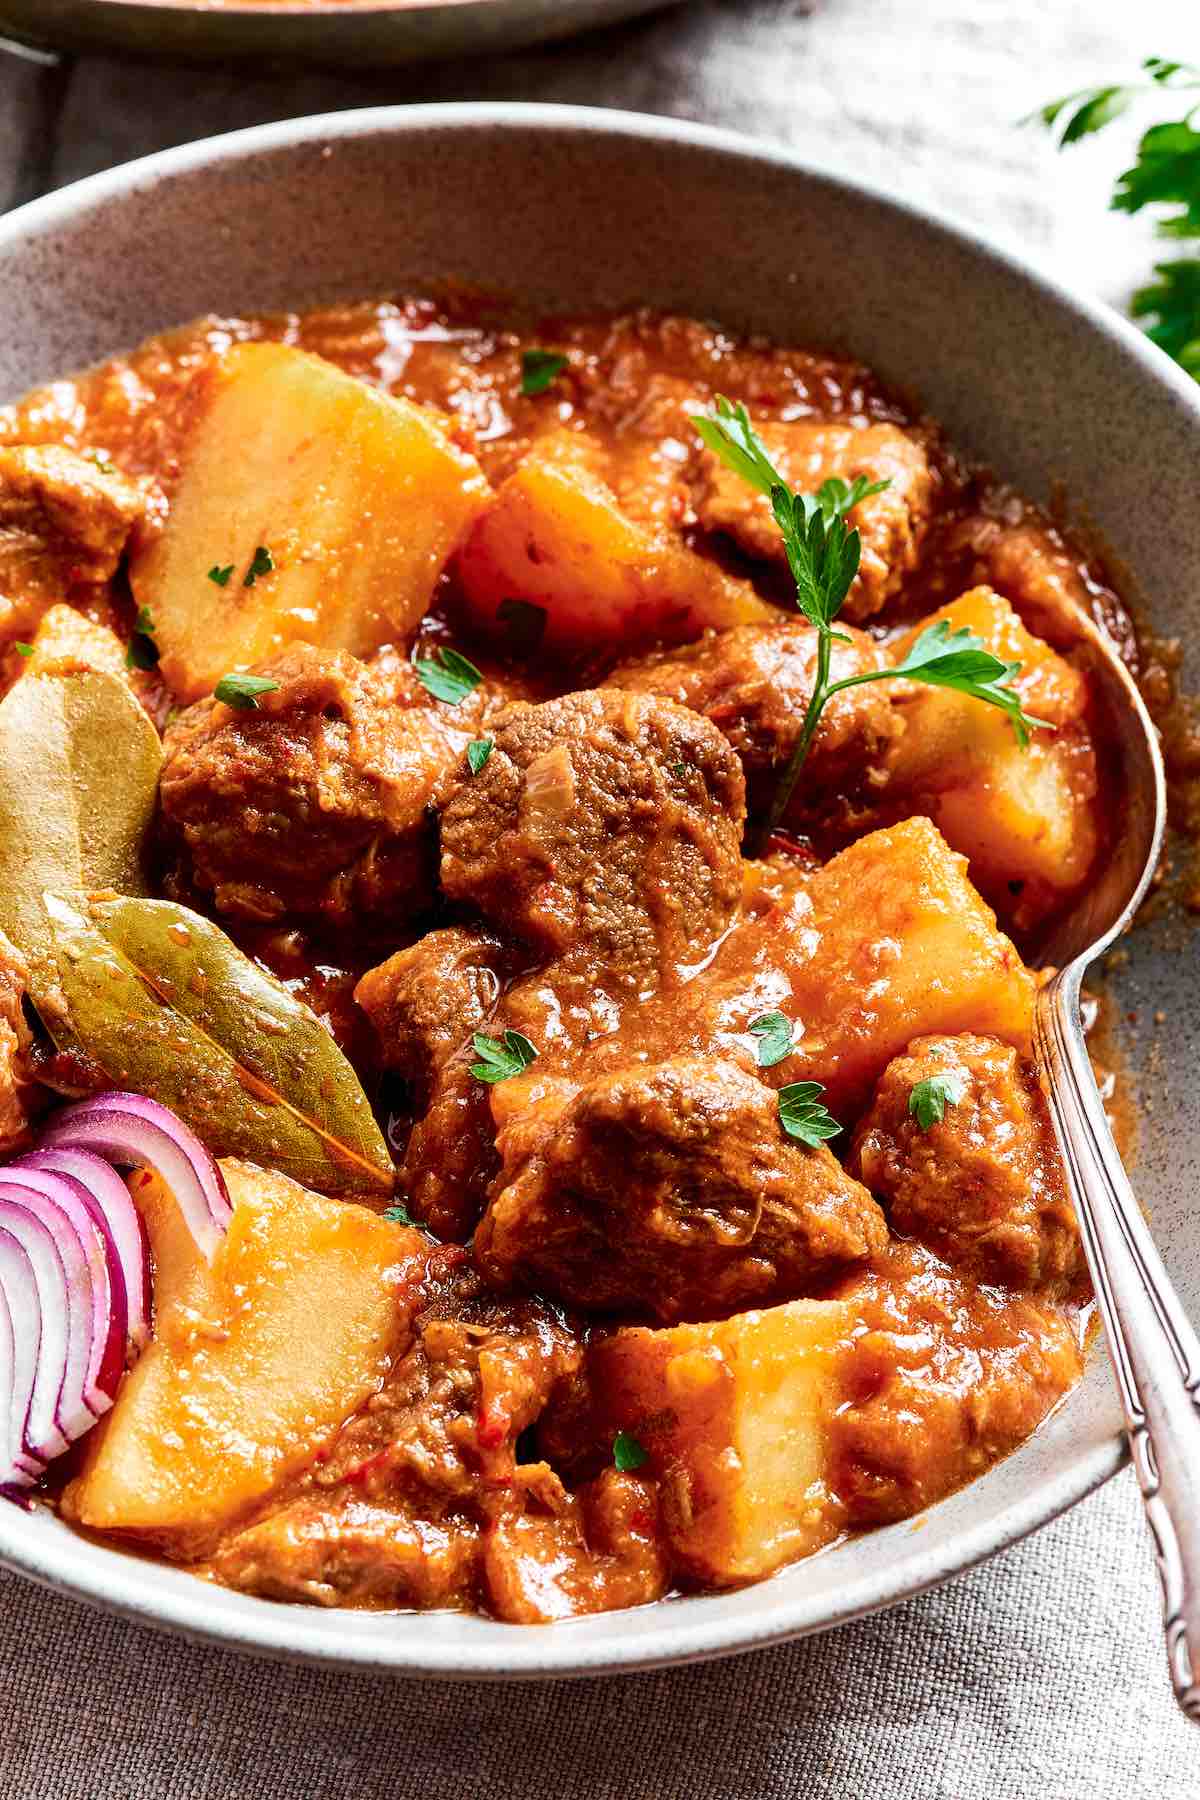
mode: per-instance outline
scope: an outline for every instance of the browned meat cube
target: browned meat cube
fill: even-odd
[[[874,1201],[825,1148],[807,1149],[783,1135],[773,1091],[731,1062],[680,1057],[656,1065],[631,1067],[591,1083],[576,1096],[534,1155],[495,1193],[474,1240],[484,1273],[501,1284],[532,1285],[589,1312],[638,1311],[664,1322],[717,1317],[802,1294],[813,1280],[866,1257],[887,1243],[886,1223]]]
[[[1084,1258],[1047,1107],[1034,1066],[1013,1047],[994,1038],[965,1034],[918,1038],[887,1066],[856,1136],[851,1165],[861,1180],[884,1201],[895,1229],[924,1242],[963,1271],[982,1281],[1062,1293],[1078,1287],[1085,1278]],[[908,1108],[915,1084],[939,1076],[946,1076],[961,1098],[945,1105],[943,1119],[924,1130]]]
[[[60,445],[0,447],[0,587],[9,597],[29,592],[49,601],[61,599],[75,583],[100,584],[114,575],[135,524],[144,514],[146,502],[144,487]]]
[[[818,634],[809,624],[799,621],[710,632],[690,646],[660,652],[618,668],[608,680],[622,689],[661,695],[706,716],[725,734],[742,759],[752,813],[768,806],[771,790],[796,745],[814,685]],[[882,764],[889,747],[903,729],[902,716],[884,683],[863,685],[835,695],[826,706],[786,819],[797,825],[835,813],[853,817],[883,779]],[[850,630],[851,642],[832,647],[832,675],[837,680],[887,666],[888,656],[864,633]]]
[[[512,967],[512,954],[494,933],[454,926],[432,931],[364,975],[355,989],[355,999],[371,1019],[380,1047],[384,1066],[401,1074],[425,1094],[452,1055],[487,1021]]]
[[[442,884],[449,897],[476,905],[490,920],[553,955],[580,943],[627,968],[656,968],[709,947],[732,918],[742,888],[740,841],[745,810],[742,769],[728,743],[708,721],[668,701],[607,689],[573,693],[541,705],[517,704],[502,711],[489,726],[495,746],[480,774],[460,779],[441,815]]]
[[[1079,1376],[1082,1358],[1070,1312],[1038,1296],[1009,1293],[956,1276],[918,1243],[898,1243],[835,1290],[859,1322],[841,1366],[843,1398],[831,1425],[834,1484],[847,1506],[847,1524],[877,1524],[910,1516],[966,1483],[1026,1439]]]
[[[786,423],[763,423],[755,426],[778,470],[793,490],[814,493],[826,478],[888,480],[886,490],[863,500],[851,515],[863,541],[860,569],[845,603],[846,618],[859,621],[877,613],[914,567],[931,508],[934,477],[922,443],[890,423],[855,428],[812,420]],[[697,500],[697,516],[706,528],[731,535],[751,557],[786,563],[782,539],[768,500],[708,450],[704,452],[701,465],[706,485]]]
[[[404,919],[422,911],[433,894],[435,855],[430,810],[458,762],[488,702],[482,685],[457,708],[431,701],[403,661],[370,668],[345,653],[330,654],[296,643],[263,669],[280,685],[259,697],[256,710],[234,710],[210,697],[185,710],[168,731],[160,792],[165,821],[185,846],[195,884],[212,893],[217,910],[252,920],[273,920],[283,915],[320,916],[335,924],[356,916]]]

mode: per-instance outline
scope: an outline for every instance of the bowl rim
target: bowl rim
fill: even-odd
[[[32,1529],[20,1508],[0,1507],[0,1563],[46,1586],[201,1641],[279,1659],[414,1676],[506,1680],[607,1674],[693,1662],[764,1647],[851,1621],[918,1594],[975,1566],[1060,1515],[1112,1476],[1128,1458],[1124,1433],[1117,1430],[1074,1453],[1060,1470],[996,1515],[952,1532],[944,1543],[898,1541],[894,1580],[882,1594],[874,1577],[855,1577],[852,1566],[834,1605],[774,1580],[776,1603],[760,1615],[732,1622],[710,1612],[703,1597],[652,1604],[627,1614],[635,1626],[621,1641],[591,1644],[577,1632],[586,1620],[562,1622],[549,1628],[497,1627],[447,1643],[434,1634],[379,1633],[341,1642],[315,1623],[329,1615],[258,1599],[232,1613],[226,1592],[187,1575],[184,1588],[154,1578],[159,1565],[82,1538],[65,1527]],[[1131,358],[1200,425],[1200,389],[1134,325],[1102,302],[1072,289],[1049,264],[972,225],[889,193],[877,184],[820,166],[782,146],[729,130],[626,110],[538,103],[493,101],[386,106],[279,121],[195,141],[109,169],[50,193],[0,218],[0,255],[22,242],[50,236],[93,208],[180,176],[266,153],[374,136],[415,135],[425,131],[524,131],[608,135],[641,144],[704,150],[799,174],[809,183],[905,216],[932,238],[953,243],[1011,277],[1017,277]]]

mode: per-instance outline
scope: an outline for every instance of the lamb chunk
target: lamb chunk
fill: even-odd
[[[845,1397],[832,1423],[834,1483],[846,1505],[845,1523],[864,1527],[912,1516],[967,1482],[1026,1439],[1080,1375],[1082,1359],[1070,1316],[1057,1304],[1032,1295],[1012,1294],[957,1277],[919,1244],[903,1242],[839,1285],[834,1295],[848,1303],[860,1323],[840,1367]]]
[[[648,696],[603,689],[571,694],[540,705],[519,704],[505,709],[489,726],[495,747],[480,774],[459,782],[441,814],[442,884],[450,898],[474,904],[491,920],[554,956],[580,943],[629,970],[654,969],[707,949],[732,918],[741,890],[740,838],[745,814],[744,781],[736,755],[714,725],[679,706]]]
[[[449,1060],[488,1019],[512,965],[512,954],[494,933],[454,926],[433,931],[361,977],[354,996],[373,1024],[382,1054],[383,1066],[401,1075],[427,1096],[432,1084]]]
[[[251,920],[270,921],[285,915],[322,918],[331,923],[381,915],[390,923],[421,912],[433,896],[435,857],[430,810],[455,769],[488,701],[481,687],[457,708],[430,702],[408,666],[399,662],[372,669],[348,655],[295,643],[261,670],[280,685],[259,697],[255,710],[235,710],[210,697],[185,710],[168,731],[160,792],[166,826],[183,842],[195,884],[211,893],[218,911]]]
[[[660,652],[617,668],[608,681],[623,690],[660,695],[707,717],[725,734],[742,759],[752,813],[765,810],[773,785],[797,743],[814,686],[818,633],[802,621],[708,633],[690,646]],[[835,695],[826,706],[785,822],[798,826],[817,818],[857,813],[856,796],[868,798],[883,778],[882,761],[904,724],[885,683],[864,685]],[[833,645],[831,673],[836,680],[888,666],[886,652],[864,633],[850,630],[850,643]]]
[[[882,1214],[865,1189],[846,1175],[827,1148],[805,1149],[782,1134],[774,1093],[754,1077],[726,1061],[678,1057],[653,1066],[637,1065],[599,1079],[580,1091],[536,1153],[496,1192],[475,1237],[476,1257],[486,1275],[501,1285],[531,1285],[587,1312],[639,1311],[667,1323],[720,1316],[802,1294],[813,1281],[881,1250],[888,1237]]]
[[[147,512],[146,487],[112,471],[102,470],[94,460],[55,444],[0,446],[0,630],[5,638],[30,637],[47,605],[105,587],[115,574],[133,530]]]
[[[856,1137],[850,1167],[887,1207],[894,1228],[916,1238],[976,1280],[1061,1295],[1084,1286],[1086,1266],[1058,1149],[1035,1068],[1015,1048],[992,1037],[965,1034],[917,1038],[886,1068]],[[943,1119],[924,1130],[909,1110],[909,1098],[917,1082],[945,1074],[961,1089],[962,1099],[946,1105]]]
[[[852,515],[863,542],[860,569],[845,604],[845,617],[859,621],[878,613],[915,565],[932,506],[934,478],[924,446],[917,438],[890,424],[855,427],[807,420],[787,423],[762,423],[756,427],[777,469],[794,490],[812,493],[828,478],[888,480],[888,488],[863,500]],[[705,486],[697,501],[697,515],[706,529],[731,535],[748,555],[759,560],[786,563],[782,540],[767,497],[755,490],[710,450],[700,459]]]
[[[468,1055],[453,1055],[434,1080],[428,1109],[413,1127],[398,1177],[412,1213],[442,1240],[461,1242],[468,1239],[485,1205],[488,1188],[500,1169],[488,1089],[471,1075]]]

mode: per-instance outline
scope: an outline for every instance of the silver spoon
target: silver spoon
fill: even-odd
[[[1163,1592],[1168,1661],[1176,1699],[1187,1716],[1200,1723],[1200,1343],[1179,1302],[1134,1195],[1111,1137],[1085,1046],[1080,1010],[1081,982],[1086,969],[1127,927],[1157,868],[1165,826],[1165,780],[1156,734],[1133,681],[1098,630],[1091,628],[1080,647],[1095,674],[1120,762],[1125,810],[1111,859],[1035,959],[1060,970],[1038,993],[1034,1040],[1045,1075],[1050,1106],[1121,1398],[1132,1456],[1155,1542]]]

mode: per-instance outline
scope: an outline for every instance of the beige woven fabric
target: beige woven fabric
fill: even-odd
[[[784,1795],[810,1800],[1200,1800],[1200,1735],[1175,1715],[1163,1670],[1155,1573],[1135,1491],[1128,1473],[1035,1539],[936,1593],[818,1640],[699,1668],[592,1683],[506,1686],[418,1684],[258,1663],[155,1635],[0,1575],[0,1800],[576,1800],[745,1800]],[[1059,257],[1072,278],[1116,299],[1133,283],[1145,242],[1129,221],[1105,218],[1101,198],[1133,130],[1062,161],[1013,121],[1043,99],[1088,81],[1117,75],[1147,53],[1200,56],[1200,7],[1187,0],[824,0],[696,0],[674,12],[554,50],[371,78],[314,75],[280,80],[260,71],[153,72],[96,59],[52,85],[28,66],[0,64],[0,206],[33,184],[60,183],[161,146],[269,119],[386,101],[503,97],[628,106],[706,120],[766,135]]]

